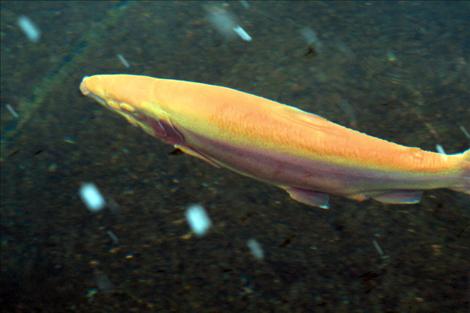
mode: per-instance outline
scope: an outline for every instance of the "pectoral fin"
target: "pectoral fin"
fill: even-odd
[[[318,207],[324,209],[329,209],[329,197],[327,194],[309,190],[292,187],[283,187],[289,194],[291,198],[297,201],[307,205]]]
[[[214,166],[218,168],[220,168],[220,165],[218,164],[209,157],[199,152],[198,152],[191,148],[185,146],[179,145],[174,145],[175,148],[180,150],[187,154],[197,158],[201,159]]]
[[[419,203],[422,197],[422,192],[420,191],[411,191],[406,190],[402,191],[394,191],[372,196],[374,199],[383,203],[392,204],[410,204]]]

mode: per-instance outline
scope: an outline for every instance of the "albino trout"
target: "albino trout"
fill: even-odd
[[[170,144],[188,154],[200,158],[215,166],[227,168],[239,173],[277,186],[287,191],[293,199],[306,204],[323,208],[329,208],[329,194],[343,196],[360,201],[372,198],[384,203],[416,203],[420,201],[423,190],[446,188],[470,194],[470,149],[460,154],[447,155],[404,146],[390,142],[341,126],[316,115],[254,95],[228,88],[199,83],[131,75],[98,75],[83,78],[80,88],[83,94],[91,97],[112,111],[121,115],[133,125],[142,128],[145,132]]]

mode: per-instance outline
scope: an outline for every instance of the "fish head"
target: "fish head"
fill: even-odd
[[[183,142],[182,136],[171,123],[170,119],[159,98],[153,90],[154,84],[149,77],[129,75],[95,75],[93,76],[85,76],[80,85],[80,90],[82,94],[95,100],[108,109],[122,116],[131,124],[142,129],[147,133],[174,145]]]

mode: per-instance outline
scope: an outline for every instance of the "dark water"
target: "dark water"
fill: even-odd
[[[173,155],[171,147],[156,141],[81,95],[77,88],[82,76],[103,73],[130,73],[203,82],[240,89],[314,112],[341,124],[399,143],[434,150],[439,143],[449,154],[469,148],[470,140],[464,132],[470,129],[470,2],[244,2],[51,2],[1,1],[1,251],[0,310],[7,312],[468,312],[470,293],[470,197],[446,190],[428,191],[420,204],[407,206],[386,205],[371,201],[360,203],[333,197],[330,211],[314,209],[290,200],[282,191],[183,155]],[[184,211],[191,202],[204,206],[214,225],[203,238],[189,237]],[[93,182],[112,205],[97,214],[89,212],[77,194],[82,182]],[[252,38],[251,42],[221,34],[209,20],[232,15]],[[42,30],[39,41],[31,42],[16,24],[21,15],[27,16]],[[246,245],[253,238],[263,247],[264,259],[256,260]],[[130,64],[129,69],[116,57],[120,53]],[[310,29],[309,41],[301,35],[304,28]]]

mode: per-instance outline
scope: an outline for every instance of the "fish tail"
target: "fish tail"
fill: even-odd
[[[462,153],[461,170],[460,178],[459,179],[456,185],[452,187],[453,190],[465,193],[470,195],[470,149],[467,149],[466,151]]]

